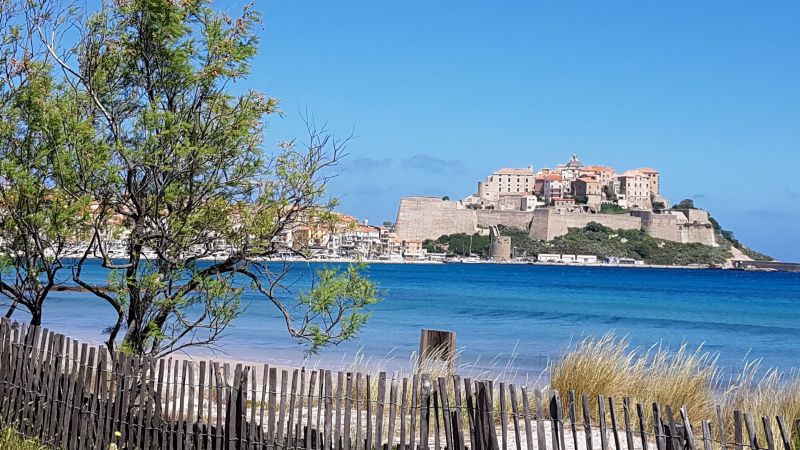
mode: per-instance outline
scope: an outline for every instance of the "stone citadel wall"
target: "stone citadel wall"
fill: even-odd
[[[563,211],[558,211],[549,209],[535,209],[534,218],[529,233],[532,239],[549,241],[559,236],[567,234],[569,228],[582,228],[591,222],[596,222],[613,229],[641,229],[641,218],[631,216],[626,214],[598,214],[574,213]]]
[[[475,210],[459,207],[458,203],[430,197],[406,197],[401,200],[395,225],[395,230],[399,240],[409,240],[420,241],[427,239],[436,239],[442,235],[460,233],[472,234],[480,228],[486,229],[492,226],[501,225],[527,230],[532,239],[549,240],[567,234],[569,228],[583,228],[590,222],[596,222],[613,229],[642,229],[653,237],[676,242],[689,243],[699,243],[711,246],[716,246],[714,231],[709,221],[707,212],[700,210],[674,210],[664,214],[658,214],[648,211],[635,211],[630,214],[595,214],[560,211],[550,208],[541,208],[532,212]]]
[[[518,228],[527,231],[530,224],[534,216],[534,212],[513,211],[506,211],[484,210],[475,210],[477,217],[477,223],[479,227],[488,228],[492,226],[501,225]]]
[[[427,239],[436,239],[442,235],[460,233],[473,234],[477,229],[477,216],[475,210],[459,208],[457,203],[453,201],[444,201],[439,198],[425,197],[406,197],[401,199],[395,226],[395,230],[399,240],[421,241]]]

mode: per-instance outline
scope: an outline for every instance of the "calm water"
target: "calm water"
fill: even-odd
[[[800,274],[704,270],[636,269],[474,264],[470,265],[397,265],[379,264],[368,267],[368,274],[385,293],[385,300],[372,308],[372,318],[357,341],[324,350],[317,358],[330,365],[352,360],[358,349],[376,359],[390,359],[389,365],[406,365],[411,352],[417,349],[420,328],[455,330],[459,348],[463,348],[462,361],[477,362],[477,367],[501,369],[515,351],[514,365],[523,373],[539,374],[549,358],[557,356],[569,343],[587,335],[601,335],[609,331],[628,336],[633,345],[646,347],[659,342],[673,346],[685,341],[694,346],[703,343],[707,350],[720,352],[720,364],[730,371],[740,365],[744,355],[763,358],[765,364],[787,368],[800,366]],[[303,360],[302,348],[287,336],[282,320],[271,305],[251,294],[249,310],[231,326],[221,345],[227,357],[277,363],[297,363]],[[45,310],[45,326],[85,340],[102,341],[101,329],[114,317],[108,305],[86,294],[58,293]],[[291,275],[295,292],[308,286],[311,271],[320,265],[297,263]],[[98,266],[90,272],[99,279],[105,278]]]

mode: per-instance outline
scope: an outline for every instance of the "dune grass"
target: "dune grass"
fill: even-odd
[[[550,387],[559,391],[564,402],[569,389],[590,397],[593,420],[597,419],[597,395],[614,396],[617,400],[628,395],[634,403],[670,405],[675,409],[685,406],[692,422],[698,426],[703,419],[716,423],[716,404],[721,406],[729,436],[733,435],[733,410],[751,413],[759,422],[758,433],[762,443],[764,438],[760,417],[765,415],[771,418],[773,436],[780,437],[775,419],[776,414],[784,417],[789,433],[796,432],[794,424],[800,419],[800,377],[796,371],[787,373],[776,369],[762,369],[759,361],[745,362],[744,367],[739,373],[726,376],[717,365],[717,354],[704,351],[701,346],[693,351],[685,344],[673,350],[658,345],[646,350],[631,348],[627,339],[610,333],[598,338],[587,337],[565,351],[563,356],[550,364]],[[649,406],[646,410],[647,427],[653,426]]]
[[[726,429],[733,430],[732,419],[734,410],[752,413],[755,419],[760,422],[761,416],[767,416],[773,419],[777,415],[782,415],[786,423],[788,433],[797,440],[797,431],[796,425],[800,419],[800,377],[796,370],[785,372],[772,368],[762,369],[760,360],[745,362],[743,369],[731,379],[721,399],[724,416],[727,420]],[[772,419],[772,432],[775,437],[780,436],[777,424]],[[759,426],[759,439],[764,442],[763,428]]]

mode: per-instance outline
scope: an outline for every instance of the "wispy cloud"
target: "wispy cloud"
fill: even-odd
[[[797,192],[792,189],[788,186],[785,186],[782,191],[784,196],[789,199],[794,200],[800,198],[800,193]]]
[[[691,196],[692,199],[702,199],[706,197],[706,194],[702,193],[698,193]]]
[[[429,155],[423,154],[417,154],[402,161],[402,166],[406,169],[426,171],[434,173],[445,173],[443,172],[458,173],[464,171],[465,167],[461,161],[444,159]]]
[[[347,171],[354,172],[360,172],[386,168],[390,167],[394,165],[394,160],[390,158],[371,158],[359,157],[357,158],[348,158],[344,160],[342,165]]]
[[[797,213],[790,211],[782,210],[760,209],[751,210],[745,211],[746,214],[763,218],[778,219],[796,218],[798,215]]]

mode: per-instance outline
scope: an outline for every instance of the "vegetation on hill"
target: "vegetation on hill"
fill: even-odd
[[[685,244],[655,238],[641,230],[615,230],[595,222],[591,222],[581,229],[570,229],[567,234],[556,238],[549,242],[532,240],[526,231],[515,228],[498,226],[502,235],[510,236],[512,240],[513,256],[533,257],[542,253],[595,255],[601,258],[611,257],[640,259],[649,264],[668,265],[713,264],[721,264],[732,257],[731,248],[734,247],[754,260],[773,260],[770,257],[746,247],[736,239],[732,231],[723,229],[717,220],[709,216],[710,221],[715,231],[718,248],[697,243]],[[487,258],[490,253],[490,241],[488,236],[461,233],[442,236],[435,240],[425,240],[422,246],[429,252],[445,253],[461,256],[472,254]],[[627,213],[628,210],[613,204],[602,204],[601,213]],[[672,206],[677,209],[697,209],[692,199],[685,199]]]
[[[570,229],[566,235],[558,237],[549,242],[530,240],[525,232],[512,234],[512,246],[516,246],[531,254],[548,253],[596,255],[601,258],[612,257],[622,257],[640,259],[650,264],[673,265],[704,264],[722,264],[729,256],[729,251],[700,244],[683,244],[655,238],[640,230],[615,230],[591,221],[584,229]]]
[[[649,264],[670,265],[709,264],[721,264],[730,257],[729,247],[722,245],[716,248],[699,244],[683,244],[655,238],[640,230],[615,230],[592,221],[581,229],[573,228],[565,235],[556,238],[548,242],[531,239],[525,231],[515,228],[499,227],[501,234],[511,237],[515,255],[532,257],[542,253],[596,255],[601,258],[612,257],[620,257],[640,259]],[[430,252],[443,252],[456,255],[467,255],[471,246],[473,254],[485,257],[489,255],[489,237],[476,234],[471,236],[462,233],[442,236],[435,240],[425,240],[423,246]]]

